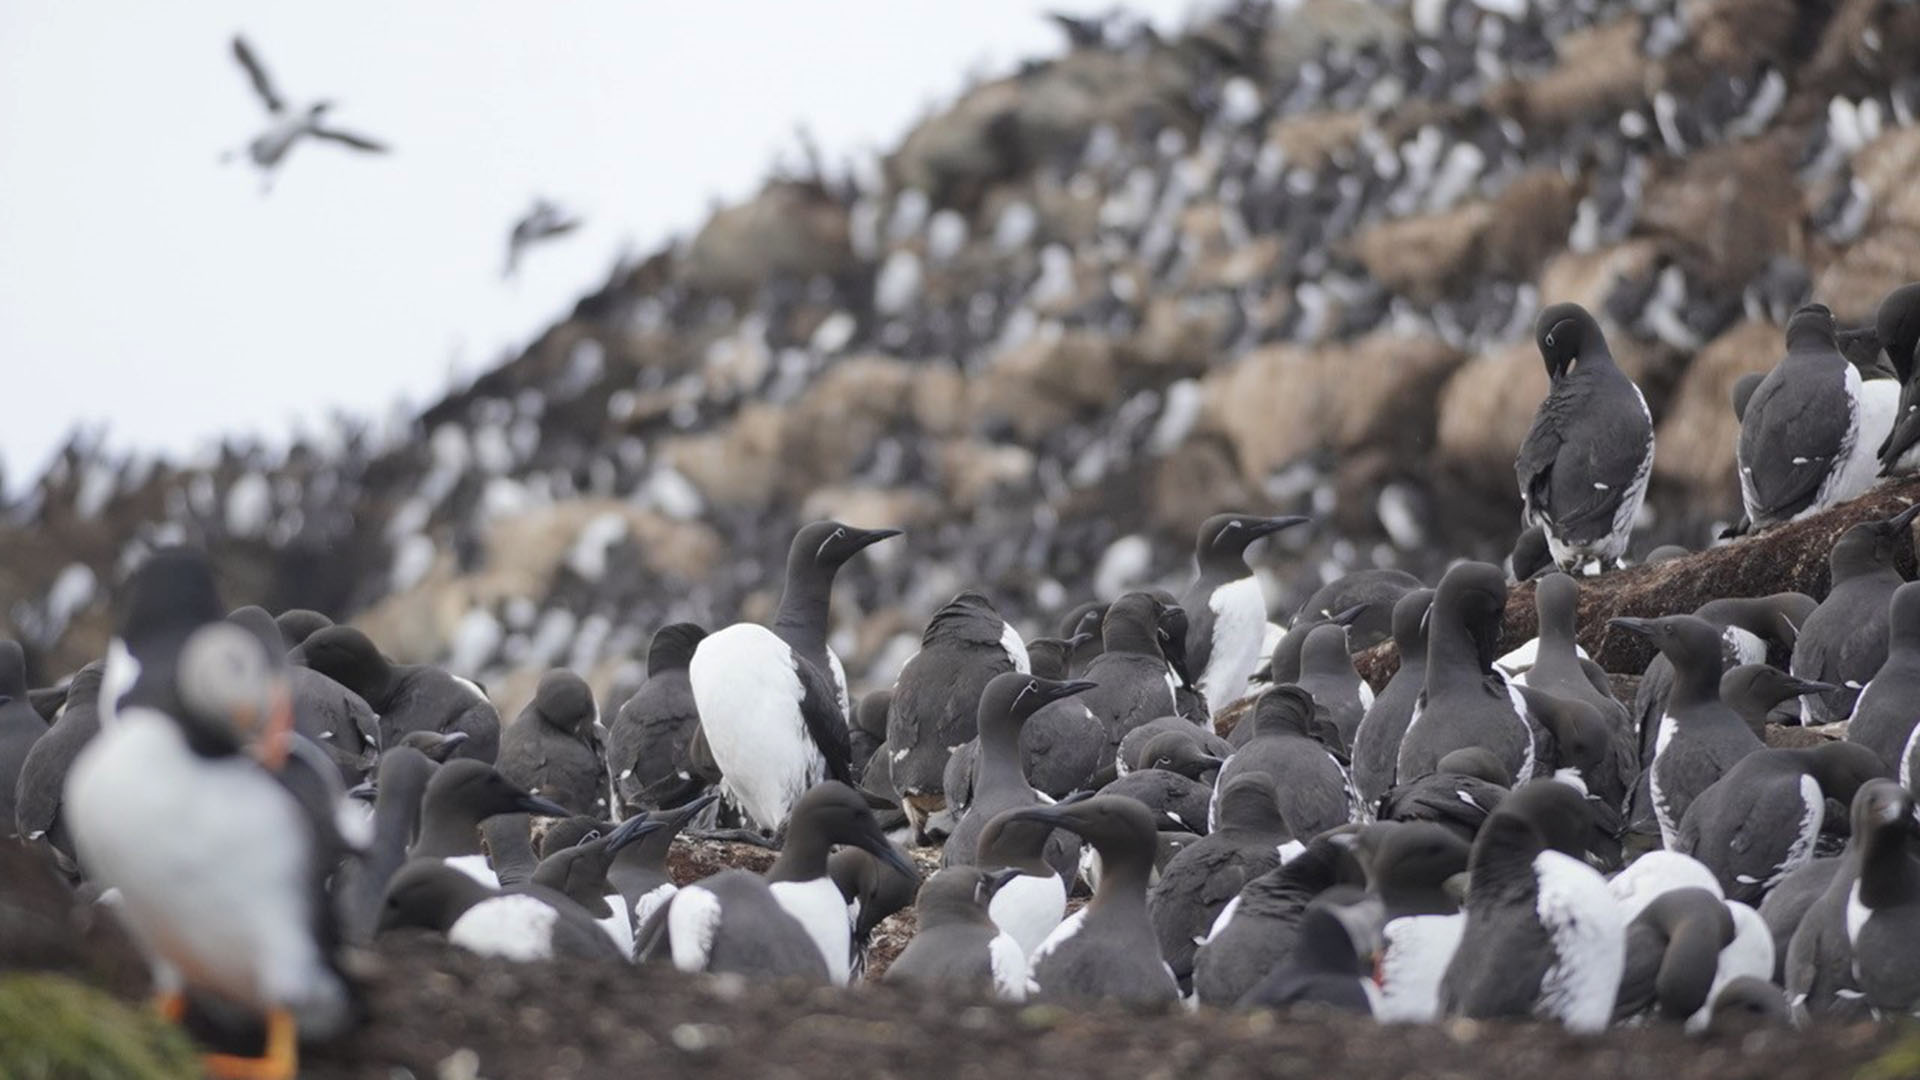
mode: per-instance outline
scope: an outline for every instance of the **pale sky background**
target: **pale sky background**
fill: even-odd
[[[954,97],[970,72],[1003,73],[1020,59],[1059,52],[1063,39],[1043,11],[1103,9],[1106,4],[1023,0],[757,0],[737,2],[362,2],[308,3],[10,0],[0,4],[0,401],[0,473],[14,490],[35,476],[75,423],[106,424],[110,447],[186,454],[224,433],[275,436],[337,408],[377,417],[402,398],[419,406],[446,387],[455,369],[471,375],[509,355],[601,282],[621,252],[644,254],[672,235],[691,236],[714,202],[751,195],[803,122],[829,159],[888,147],[932,105]],[[395,152],[374,158],[325,142],[296,146],[266,195],[250,161],[220,162],[261,130],[266,115],[228,49],[242,31],[289,102],[334,99],[333,125],[389,143]],[[538,193],[585,217],[581,231],[528,252],[517,281],[501,281],[507,232]],[[1163,29],[1176,25],[1192,0],[1129,0]]]

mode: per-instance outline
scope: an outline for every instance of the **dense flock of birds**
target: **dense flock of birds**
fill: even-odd
[[[818,521],[796,532],[771,624],[668,625],[653,635],[647,682],[605,722],[584,680],[555,669],[520,716],[504,724],[483,688],[436,667],[393,664],[363,632],[310,611],[223,610],[206,556],[184,547],[156,550],[130,576],[108,654],[52,688],[28,690],[19,646],[0,645],[0,767],[18,837],[51,856],[144,945],[169,1013],[251,1014],[264,1022],[263,1058],[209,1057],[216,1074],[290,1073],[299,1040],[337,1036],[365,1019],[347,957],[396,928],[426,929],[467,950],[518,961],[566,958],[844,984],[862,978],[867,940],[881,920],[911,905],[918,930],[883,978],[1002,998],[1348,1010],[1391,1022],[1534,1017],[1584,1032],[1665,1020],[1697,1029],[1920,1009],[1920,821],[1908,785],[1919,748],[1920,590],[1895,569],[1920,506],[1847,528],[1832,549],[1830,594],[1717,598],[1695,612],[1612,621],[1659,649],[1629,706],[1576,644],[1580,575],[1619,563],[1654,452],[1644,408],[1587,312],[1565,303],[1545,309],[1535,334],[1552,386],[1515,464],[1529,526],[1508,567],[1459,561],[1431,588],[1398,572],[1364,571],[1332,583],[1281,630],[1243,558],[1250,545],[1307,519],[1220,513],[1198,528],[1195,575],[1184,596],[1144,590],[1075,609],[1054,637],[1023,638],[980,592],[962,592],[936,614],[894,685],[853,699],[827,637],[833,580],[841,566],[899,532]],[[1803,515],[1857,492],[1859,447],[1891,473],[1908,458],[1892,408],[1875,414],[1827,309],[1810,304],[1790,320],[1785,358],[1735,400],[1744,415],[1738,456],[1750,530]],[[777,847],[772,867],[676,883],[667,872],[671,844],[686,831]],[[1889,295],[1864,346],[1911,375],[1914,285]],[[1497,655],[1509,586],[1535,580],[1539,638]],[[1767,724],[1847,720],[1843,737],[1796,749],[1767,749]],[[1391,638],[1401,663],[1378,695],[1354,671],[1353,651]],[[923,880],[907,848],[939,844],[941,868]]]

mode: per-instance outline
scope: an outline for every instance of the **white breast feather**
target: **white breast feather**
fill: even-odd
[[[1770,888],[1780,883],[1790,872],[1812,860],[1816,843],[1824,822],[1825,798],[1818,781],[1811,774],[1802,774],[1798,791],[1804,809],[1797,833],[1784,858],[1775,871],[1767,880],[1766,885]]]
[[[658,886],[639,897],[634,906],[634,916],[632,925],[636,927],[644,927],[660,907],[668,902],[678,892],[678,886],[670,881]]]
[[[989,957],[995,992],[1000,999],[1010,1001],[1024,1001],[1030,990],[1030,975],[1025,952],[1013,938],[1003,932],[994,936],[989,945]]]
[[[1669,891],[1681,888],[1702,888],[1719,898],[1725,895],[1714,873],[1696,858],[1676,852],[1656,849],[1642,855],[1608,882],[1608,889],[1627,921],[1634,919],[1655,899]]]
[[[551,905],[531,896],[509,894],[488,898],[468,909],[449,929],[447,936],[451,943],[474,953],[521,962],[552,959],[552,932],[559,914]]]
[[[835,686],[837,699],[842,717],[850,720],[852,715],[848,683],[843,664],[835,652],[829,647],[827,653],[831,677]]]
[[[1525,699],[1520,688],[1501,676],[1510,701],[1515,712],[1515,719],[1524,733],[1522,762],[1520,768],[1514,772],[1516,787],[1534,777],[1536,764],[1535,760],[1534,735]]]
[[[1865,905],[1861,898],[1861,883],[1857,880],[1851,885],[1848,895],[1845,916],[1846,931],[1850,946],[1857,946],[1858,937],[1866,922],[1871,918],[1872,910]]]
[[[1237,911],[1241,898],[1237,893],[1222,909],[1214,920],[1205,936],[1197,939],[1195,943],[1202,946],[1206,945],[1221,933],[1229,925]]]
[[[713,942],[722,921],[722,906],[717,895],[697,885],[690,885],[678,891],[670,900],[666,918],[671,956],[675,967],[684,972],[699,972],[705,970],[710,960]]]
[[[1626,923],[1603,878],[1589,867],[1557,851],[1546,850],[1534,858],[1537,891],[1536,915],[1553,943],[1554,958],[1542,979],[1535,1015],[1556,1019],[1575,1032],[1599,1032],[1608,1025],[1624,967],[1624,939]]]
[[[1030,662],[1023,638],[1012,624],[1003,621],[1003,631],[1001,637],[1001,643],[1016,672],[1023,674],[1031,674]]]
[[[851,977],[851,929],[846,901],[831,878],[824,876],[810,881],[772,883],[770,888],[776,901],[803,926],[821,951],[834,985],[845,986]]]
[[[1047,957],[1079,933],[1085,921],[1087,909],[1083,908],[1062,920],[1030,956],[1030,967],[1036,972]]]
[[[631,921],[631,916],[618,893],[614,893],[609,897],[611,913],[608,917],[596,920],[601,929],[606,933],[619,950],[622,956],[630,960],[633,954],[634,941],[633,937],[634,925]]]
[[[1833,501],[1844,501],[1873,487],[1879,480],[1878,448],[1890,432],[1898,413],[1901,384],[1894,379],[1870,379],[1848,384],[1855,391],[1857,432],[1838,477],[1832,496]]]
[[[1720,951],[1715,977],[1705,1004],[1686,1021],[1686,1029],[1690,1032],[1703,1031],[1711,1017],[1712,1005],[1725,985],[1734,978],[1750,976],[1766,981],[1771,980],[1775,965],[1776,949],[1772,934],[1765,921],[1755,909],[1744,903],[1730,900],[1725,902],[1735,924],[1735,938]]]
[[[345,1007],[345,989],[327,966],[312,935],[314,896],[307,856],[308,823],[300,806],[273,778],[247,758],[206,759],[192,753],[174,721],[150,709],[128,708],[78,755],[65,784],[65,810],[82,865],[93,880],[122,894],[119,912],[153,955],[193,974],[196,984],[240,1002],[283,1005],[303,1011],[302,1023],[338,1023]]]
[[[1663,714],[1658,726],[1654,754],[1647,773],[1650,799],[1653,806],[1664,847],[1671,849],[1677,845],[1677,826],[1659,782],[1661,756],[1674,737],[1677,725],[1670,714]]]
[[[989,915],[1000,929],[1017,942],[1031,960],[1045,940],[1060,924],[1065,914],[1066,892],[1060,876],[1051,873],[1043,876],[1023,874],[1013,879],[995,893],[989,905]]]
[[[1374,1013],[1380,1021],[1424,1023],[1438,1020],[1440,1008],[1439,995],[1441,982],[1465,930],[1464,914],[1431,914],[1401,917],[1388,922],[1384,929],[1384,950],[1380,964],[1380,997]]]
[[[448,857],[443,860],[446,864],[486,886],[495,889],[499,888],[499,882],[496,874],[490,866],[484,853]]]
[[[792,806],[807,789],[825,778],[825,762],[806,728],[800,709],[804,693],[791,649],[766,627],[744,623],[730,625],[704,639],[697,647],[689,668],[690,684],[715,763],[722,772],[721,789],[762,828],[774,829],[784,822]]]
[[[1200,691],[1212,713],[1217,714],[1227,705],[1245,694],[1249,680],[1260,659],[1260,647],[1267,626],[1265,598],[1257,579],[1249,576],[1215,589],[1207,601],[1214,617],[1210,655],[1204,672],[1195,673]]]

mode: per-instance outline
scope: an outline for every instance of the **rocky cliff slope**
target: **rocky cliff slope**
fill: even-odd
[[[1736,509],[1729,385],[1777,359],[1783,315],[1808,294],[1859,320],[1889,287],[1920,275],[1919,6],[1870,0],[1581,0],[1565,3],[1291,1],[1227,5],[1168,38],[1113,20],[1066,51],[976,88],[907,133],[875,174],[777,175],[748,203],[719,210],[688,240],[620,270],[516,358],[387,430],[343,423],[280,454],[236,444],[199,463],[129,460],[81,438],[0,519],[0,633],[26,640],[44,677],[98,655],[111,624],[108,591],[143,545],[192,538],[214,550],[229,598],[352,615],[400,660],[436,660],[486,680],[511,710],[546,666],[574,666],[607,692],[631,681],[651,630],[676,618],[715,624],[768,612],[791,529],[820,515],[909,530],[843,574],[836,641],[858,683],[891,677],[931,609],[965,585],[981,585],[1033,631],[1080,597],[1187,575],[1193,525],[1221,507],[1308,511],[1320,521],[1268,553],[1269,597],[1283,614],[1328,576],[1360,566],[1400,566],[1430,577],[1453,555],[1499,557],[1517,526],[1512,456],[1546,384],[1529,325],[1542,302],[1576,299],[1602,315],[1615,354],[1647,390],[1660,450],[1637,552],[1667,540],[1698,546]]]

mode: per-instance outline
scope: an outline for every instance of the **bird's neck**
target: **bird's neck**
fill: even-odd
[[[1031,786],[1024,773],[1021,753],[1018,740],[1019,727],[1009,719],[983,726],[980,733],[978,788],[989,790],[1023,790],[1031,792]]]
[[[827,629],[833,576],[810,566],[790,571],[772,626],[777,636],[812,662],[825,654]]]
[[[780,854],[764,875],[769,882],[804,882],[816,880],[827,875],[830,846],[815,829],[790,829]]]

